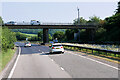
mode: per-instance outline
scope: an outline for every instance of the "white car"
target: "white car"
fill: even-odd
[[[17,22],[11,21],[6,23],[4,24],[6,25],[17,25]]]
[[[31,43],[27,41],[27,42],[24,43],[24,47],[31,47]]]
[[[40,25],[40,22],[35,20],[31,20],[30,24],[31,22],[31,25]]]
[[[51,53],[57,52],[64,53],[64,49],[62,45],[63,44],[57,43],[52,44],[51,46],[49,46],[50,50],[50,54]]]

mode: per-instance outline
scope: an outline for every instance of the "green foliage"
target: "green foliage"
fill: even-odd
[[[3,24],[3,21],[0,15],[0,25]]]
[[[49,41],[53,40],[52,39],[52,36],[49,34]]]
[[[54,40],[56,38],[60,41],[64,41],[62,40],[66,37],[65,36],[64,32],[60,31],[58,31],[54,33],[53,36]]]
[[[40,31],[42,31],[42,29],[10,29],[14,32],[19,32],[29,34],[36,34]]]
[[[119,13],[117,14],[116,14],[112,16],[105,19],[106,21],[105,28],[108,30],[110,30],[114,27],[120,27],[120,13]]]
[[[98,41],[103,41],[105,39],[103,38],[105,33],[106,33],[106,29],[105,29],[101,27],[102,28],[98,28],[96,31],[95,36],[95,40]]]
[[[16,40],[15,33],[10,31],[8,28],[4,27],[2,30],[2,49],[6,51],[8,49],[14,48],[14,42],[16,42]]]
[[[42,41],[43,31],[39,31],[41,32],[38,32],[38,40],[41,41]]]
[[[16,32],[16,36],[17,40],[26,40],[27,36],[27,35],[19,33],[21,32]]]
[[[96,16],[89,17],[90,20],[87,22],[90,23],[94,23],[98,24],[99,23],[101,19],[100,18]]]
[[[82,24],[86,24],[87,23],[87,19],[86,21],[83,17],[80,17],[79,21],[81,21],[79,23]],[[78,18],[72,21],[74,21],[74,24],[78,24],[78,20]]]
[[[68,41],[73,40],[74,40],[74,34],[75,30],[69,29],[65,31],[65,36],[67,41],[70,40]]]
[[[118,3],[118,9],[116,9],[116,14],[120,13],[120,0]]]
[[[105,40],[112,41],[120,41],[120,13],[119,13],[117,14],[116,14],[112,16],[105,19],[106,21],[105,25],[104,26],[105,30],[106,28],[106,33],[104,37]],[[109,36],[108,37],[108,35],[109,35]]]
[[[67,30],[65,29],[49,29],[49,34],[52,36],[55,32],[59,31],[64,32]]]
[[[29,34],[37,34],[43,30],[41,29],[10,29],[14,32],[19,32]],[[60,31],[65,32],[65,29],[49,29],[49,34],[52,36],[56,31]]]
[[[36,36],[31,36],[33,37],[29,37],[28,40],[31,41],[38,41],[38,37]]]
[[[100,18],[96,16],[92,16],[91,18],[90,16],[88,21],[82,18],[84,17],[81,17],[79,21],[80,21],[80,24],[85,24],[89,23],[94,24],[99,24],[99,27],[98,25],[95,33],[96,35],[95,36],[96,40],[100,40],[96,38],[102,38],[100,36],[103,34],[101,33],[105,31],[103,27],[103,26],[105,22],[105,21],[100,19]],[[91,40],[90,37],[91,32],[88,30],[83,29],[81,30],[80,31],[80,41],[87,41]],[[66,39],[69,40],[73,40],[74,38],[74,33],[78,33],[78,29],[75,29],[71,30],[66,30],[66,34],[64,35],[66,35]],[[78,24],[78,19],[75,19],[74,22],[74,24]],[[79,41],[79,36],[78,34],[77,41]],[[103,31],[102,32],[102,30],[103,30]]]

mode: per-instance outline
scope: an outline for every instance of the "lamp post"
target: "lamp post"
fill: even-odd
[[[80,25],[80,21],[79,14],[79,8],[77,6],[78,14],[78,25]],[[79,31],[78,33],[79,43],[80,41],[80,29],[77,30]]]
[[[77,6],[78,14],[78,26],[80,22],[79,19],[79,8]]]

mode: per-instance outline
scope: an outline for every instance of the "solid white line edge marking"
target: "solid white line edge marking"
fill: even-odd
[[[70,53],[78,56],[79,56],[83,58],[85,58],[92,61],[96,62],[100,64],[102,64],[115,69],[120,70],[119,68],[115,67],[105,63],[92,59],[84,56],[72,53]]]
[[[8,75],[8,79],[11,78],[12,78],[13,73],[15,69],[20,56],[21,50],[20,46],[19,49],[19,53],[17,58],[11,71],[10,72],[9,77]]]

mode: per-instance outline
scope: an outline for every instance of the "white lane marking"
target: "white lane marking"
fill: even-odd
[[[61,70],[64,70],[64,68],[60,67]],[[52,62],[55,62],[53,61],[55,60],[51,59]]]
[[[65,69],[61,67],[61,70],[63,70]]]
[[[96,62],[100,64],[102,64],[115,69],[120,70],[119,68],[115,67],[105,63],[92,59],[84,56],[72,53],[70,53],[76,55],[89,60]]]
[[[19,53],[17,58],[11,71],[10,72],[9,77],[8,75],[8,79],[12,78],[13,73],[15,69],[20,56],[21,50],[20,46],[19,48]]]

